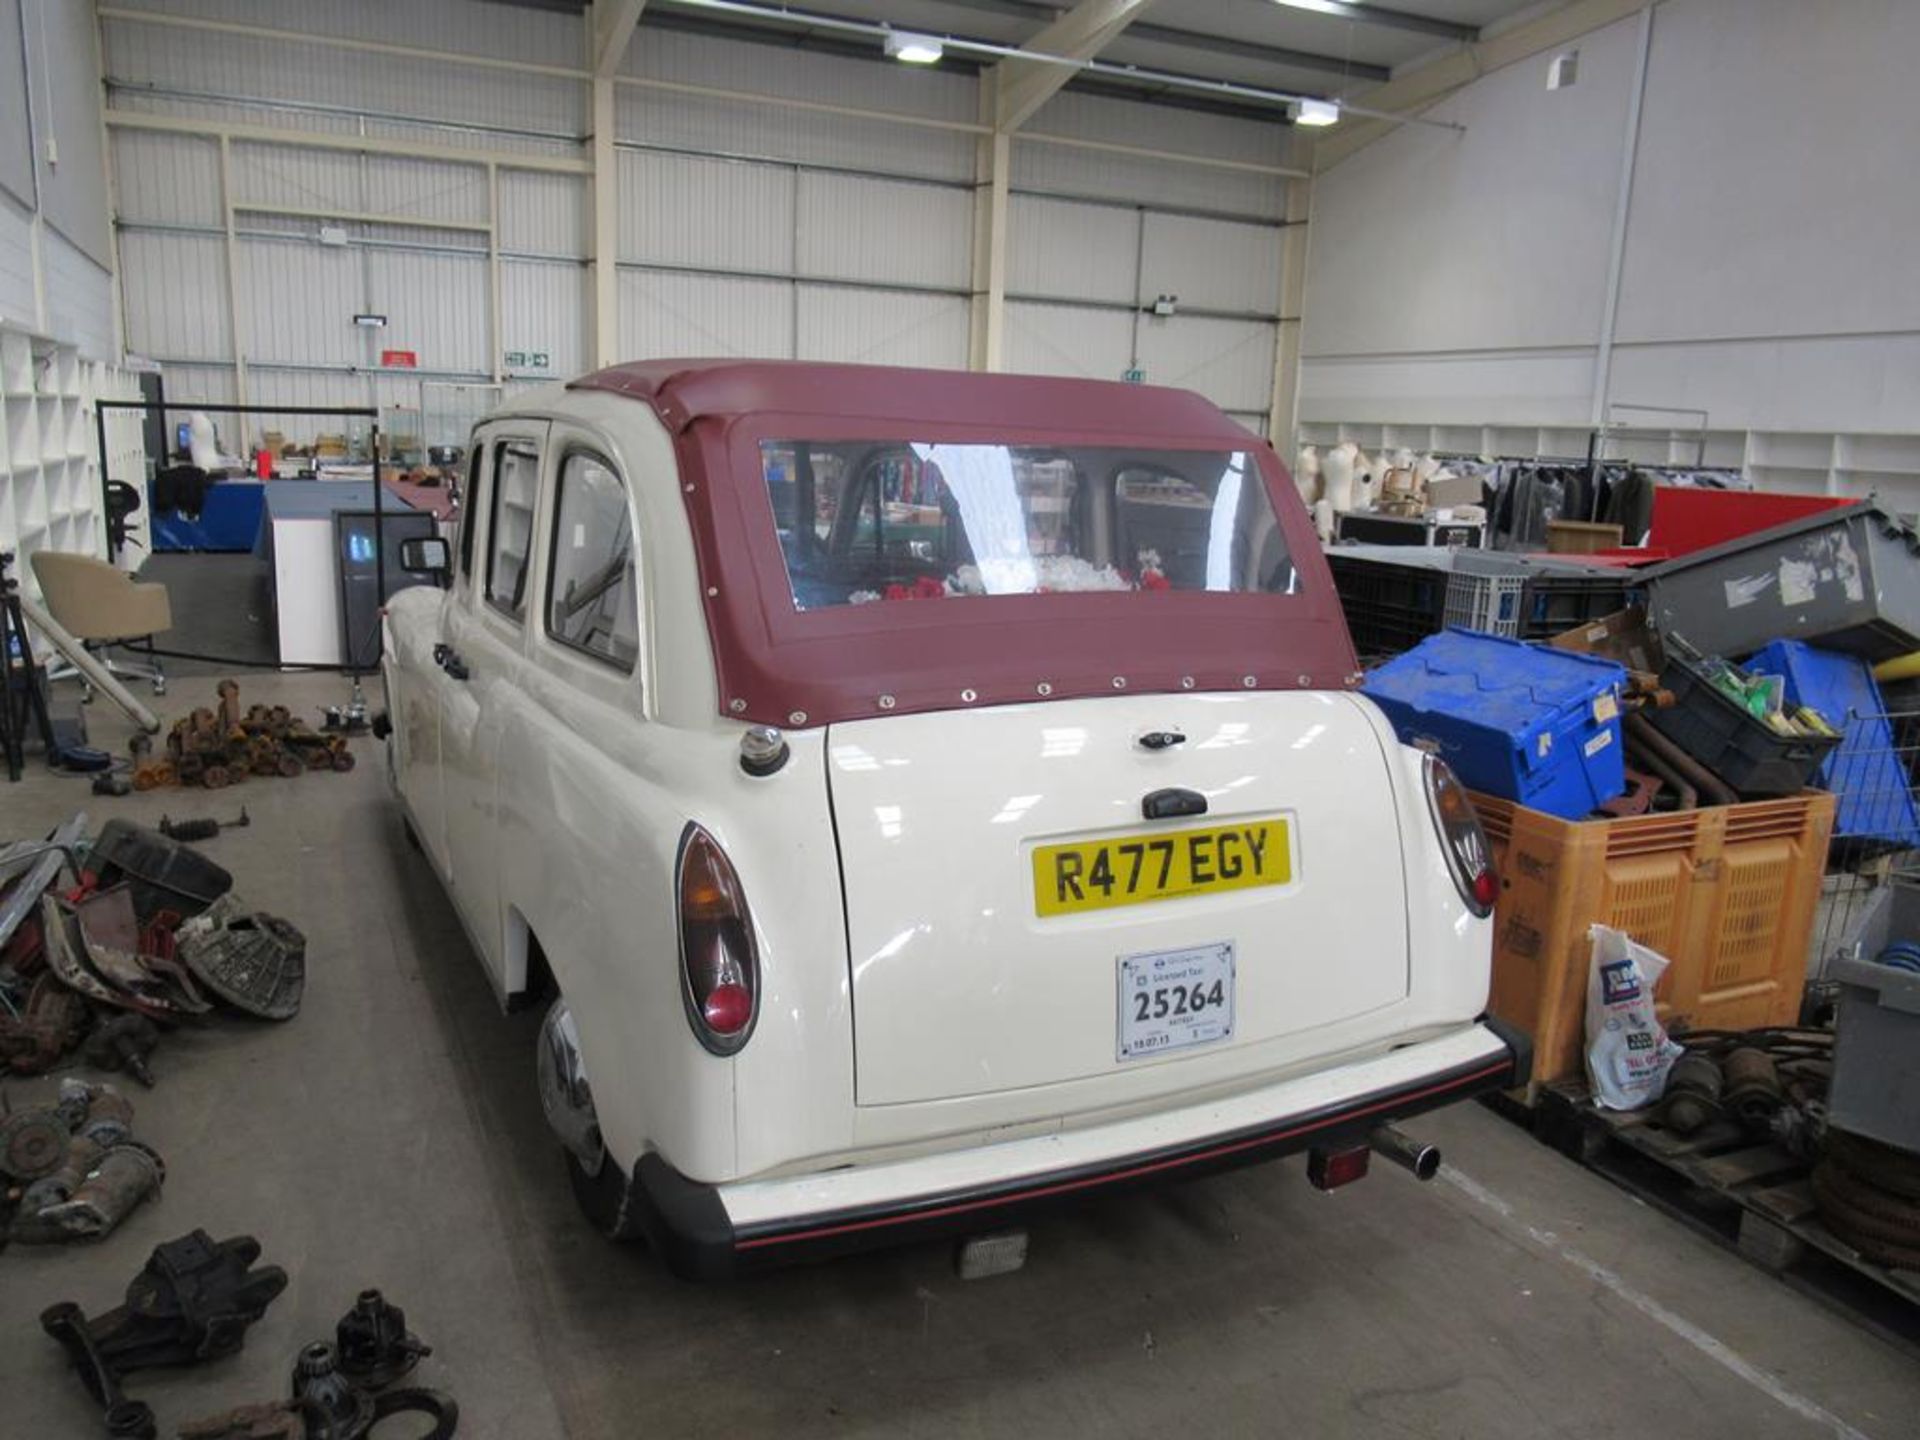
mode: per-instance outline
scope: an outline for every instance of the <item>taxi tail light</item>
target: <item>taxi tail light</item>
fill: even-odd
[[[1432,816],[1441,839],[1450,873],[1467,909],[1478,918],[1491,914],[1500,889],[1489,842],[1466,790],[1447,764],[1430,753],[1424,759],[1427,795]]]
[[[696,1037],[709,1052],[725,1056],[737,1053],[750,1037],[757,1014],[759,963],[752,921],[737,874],[718,842],[699,824],[689,824],[682,842],[677,881],[682,990],[689,1022]]]

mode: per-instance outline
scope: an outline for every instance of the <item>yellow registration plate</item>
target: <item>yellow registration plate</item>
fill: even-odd
[[[1102,840],[1089,839],[1035,847],[1032,860],[1036,910],[1041,917],[1287,883],[1291,877],[1290,837],[1285,819],[1265,819]]]

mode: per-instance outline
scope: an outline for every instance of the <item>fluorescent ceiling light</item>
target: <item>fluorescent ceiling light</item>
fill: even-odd
[[[1321,127],[1333,125],[1341,118],[1339,102],[1308,98],[1303,98],[1298,103],[1294,122],[1301,125]]]
[[[1349,0],[1275,0],[1280,4],[1295,8],[1348,18],[1354,18],[1355,8]]]
[[[888,34],[885,40],[885,53],[890,57],[910,64],[934,64],[943,57],[943,45],[937,38],[927,35],[896,31]]]

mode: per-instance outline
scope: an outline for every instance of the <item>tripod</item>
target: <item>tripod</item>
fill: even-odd
[[[50,758],[53,752],[53,736],[45,698],[40,688],[19,599],[18,583],[10,573],[15,557],[11,551],[0,553],[0,748],[4,749],[10,782],[22,779],[27,724],[33,721]]]

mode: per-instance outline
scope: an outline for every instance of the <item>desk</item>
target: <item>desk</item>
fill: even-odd
[[[256,479],[232,478],[213,481],[207,485],[199,516],[188,516],[176,510],[161,511],[153,508],[151,484],[147,496],[152,547],[155,552],[205,551],[242,553],[255,548],[263,511],[266,485]]]

